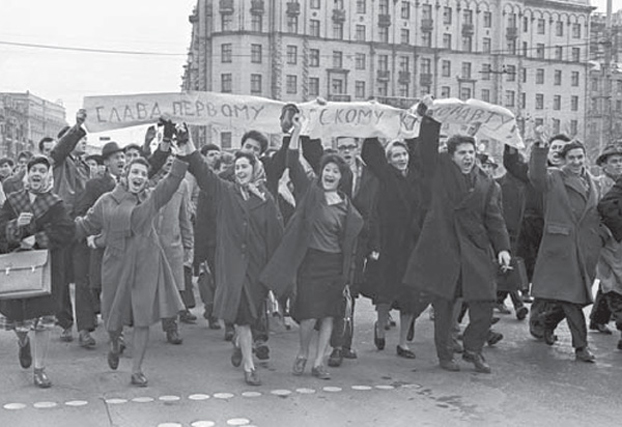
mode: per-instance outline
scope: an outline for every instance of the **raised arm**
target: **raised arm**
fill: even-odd
[[[282,141],[282,144],[278,151],[271,157],[263,157],[261,160],[263,164],[266,175],[266,184],[268,189],[275,198],[278,191],[278,183],[282,176],[287,166],[287,151],[289,147],[290,140],[290,136],[285,136]]]
[[[377,138],[366,138],[363,143],[361,152],[361,156],[363,160],[372,173],[381,181],[386,181],[390,175],[390,169],[391,167],[387,161],[385,151],[381,144]]]
[[[528,172],[529,170],[529,166],[527,162],[525,162],[522,156],[517,149],[506,144],[504,148],[503,159],[503,164],[509,174],[513,176],[517,179],[524,183],[530,183],[529,176]]]
[[[549,147],[547,146],[535,145],[532,149],[531,157],[530,159],[528,175],[531,183],[539,192],[545,193],[548,189],[548,182],[549,178],[547,170],[547,158]]]
[[[182,181],[181,185],[183,188],[183,195],[180,208],[179,217],[181,235],[183,248],[184,248],[184,263],[187,265],[191,265],[193,256],[194,246],[194,234],[191,219],[191,207],[189,186],[187,181]]]
[[[171,153],[170,143],[162,141],[158,147],[155,151],[148,159],[150,166],[148,173],[148,177],[151,178],[159,172],[166,162],[168,158]]]
[[[82,124],[86,121],[86,110],[80,109],[76,115],[76,124],[65,132],[51,151],[50,155],[55,165],[60,165],[71,153],[75,148],[79,141],[86,135],[86,131],[82,128]]]

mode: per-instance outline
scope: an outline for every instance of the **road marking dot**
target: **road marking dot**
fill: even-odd
[[[189,396],[188,395],[188,399],[196,401],[200,401],[209,399],[210,397],[209,395],[205,394],[193,394]]]
[[[301,394],[314,394],[316,391],[314,389],[306,388],[299,388],[295,391]]]
[[[74,401],[69,401],[65,402],[65,405],[68,406],[73,407],[77,407],[84,406],[88,404],[88,401],[80,400],[72,400]]]
[[[219,399],[229,399],[234,397],[234,395],[230,393],[215,393],[213,396],[214,398]]]
[[[271,394],[278,396],[286,396],[291,394],[292,393],[290,390],[282,389],[276,389],[278,390],[273,390],[272,389]]]
[[[216,425],[215,422],[211,421],[197,421],[190,424],[191,427],[213,427]]]
[[[8,403],[3,406],[4,409],[11,410],[18,410],[26,408],[26,405],[22,403]]]
[[[180,397],[179,396],[169,395],[163,395],[165,396],[160,396],[159,399],[161,401],[170,402],[175,401],[179,401],[180,399]]]
[[[109,404],[123,404],[128,402],[128,400],[126,399],[116,398],[112,398],[110,399],[106,399],[105,402]]]
[[[132,402],[139,403],[146,403],[153,402],[155,399],[151,397],[137,397],[132,399]]]
[[[162,423],[157,425],[159,426],[157,427],[183,427],[182,424],[178,423]]]
[[[242,395],[244,397],[252,398],[254,397],[258,397],[262,395],[262,393],[258,392],[250,391],[246,391],[248,392],[243,392]]]
[[[323,390],[327,392],[338,392],[342,391],[342,388],[338,387],[328,386],[323,388]]]
[[[43,401],[45,402],[40,402],[34,403],[34,405],[33,406],[38,409],[42,409],[53,408],[57,406],[57,403],[55,402],[47,402]]]
[[[371,386],[361,385],[355,385],[351,387],[353,388],[351,389],[359,391],[365,391],[372,390],[372,388]]]
[[[235,419],[231,419],[227,420],[227,424],[233,426],[244,426],[249,424],[250,422],[250,420],[243,418],[233,418]]]
[[[381,390],[391,390],[395,389],[395,387],[390,385],[376,385],[375,388]]]

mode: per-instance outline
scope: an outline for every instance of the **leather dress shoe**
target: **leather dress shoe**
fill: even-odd
[[[242,352],[240,348],[236,346],[234,346],[230,361],[231,361],[232,366],[237,367],[239,367],[241,364],[243,356],[242,357]]]
[[[180,322],[188,324],[196,324],[197,318],[197,317],[188,310],[187,310],[180,312],[179,318]]]
[[[117,370],[119,363],[120,354],[121,353],[110,350],[108,353],[107,359],[109,367],[113,370]]]
[[[382,350],[385,348],[385,344],[386,344],[385,338],[379,338],[378,333],[378,326],[379,328],[378,322],[374,322],[374,343],[378,350]]]
[[[414,329],[415,323],[414,318],[410,323],[407,335],[407,341],[412,342],[414,338]]]
[[[88,349],[92,349],[96,347],[96,341],[92,336],[89,331],[83,330],[85,331],[80,331],[79,336],[79,346]]]
[[[311,373],[314,377],[325,380],[329,380],[331,379],[331,375],[330,374],[323,365],[319,365],[321,366],[313,367]]]
[[[251,371],[244,371],[244,376],[246,384],[252,386],[258,386],[262,385],[262,383],[257,374],[256,370],[252,369]]]
[[[519,320],[524,320],[527,316],[529,312],[529,310],[527,307],[523,306],[516,310],[516,318]]]
[[[269,359],[270,358],[269,353],[269,348],[264,342],[260,342],[258,343],[257,343],[254,349],[255,354],[258,359],[264,361]]]
[[[183,339],[179,336],[178,331],[174,330],[172,330],[166,332],[166,337],[168,342],[174,345],[179,345],[183,343]]]
[[[19,348],[18,355],[21,368],[28,369],[32,364],[32,356],[31,349],[30,340],[28,336],[26,336],[26,340],[24,344],[19,343]]]
[[[234,330],[233,326],[227,325],[225,325],[225,329],[224,340],[229,342],[232,341],[235,334],[235,330]]]
[[[46,388],[50,388],[52,384],[52,383],[45,373],[44,368],[39,369],[35,368],[34,371],[34,383],[37,387],[45,389]]]
[[[460,371],[460,367],[458,363],[454,360],[452,359],[450,360],[443,360],[439,362],[440,367],[445,370],[449,371],[454,372]]]
[[[555,343],[558,339],[557,335],[555,335],[553,330],[545,328],[543,332],[543,337],[546,344],[551,346],[555,344]]]
[[[133,373],[131,376],[131,384],[136,386],[139,387],[147,387],[148,383],[148,381],[146,377],[142,372],[137,372],[139,373]]]
[[[399,346],[396,346],[397,355],[400,357],[410,359],[415,359],[416,357],[415,353],[409,349],[405,349],[398,345]]]
[[[582,348],[579,348],[575,350],[575,357],[577,361],[580,361],[588,363],[595,363],[595,357],[586,346]]]
[[[342,357],[345,359],[357,359],[358,357],[356,351],[350,348],[342,348],[341,353]]]
[[[210,316],[209,315],[207,319],[208,321],[208,326],[210,330],[220,330],[221,328],[221,326],[218,319],[214,317]]]
[[[473,363],[476,371],[482,373],[491,373],[491,368],[486,362],[482,354],[480,353],[474,353],[466,350],[463,354],[463,359],[468,362]]]
[[[60,339],[63,342],[71,342],[73,341],[72,328],[70,327],[68,328],[66,328],[61,332]]]
[[[331,353],[328,359],[328,366],[333,367],[340,367],[343,361],[343,358],[341,349],[337,348],[335,348]]]
[[[503,334],[490,330],[489,330],[487,338],[487,343],[489,346],[493,346],[499,342],[504,338]]]
[[[611,330],[607,325],[598,323],[590,322],[589,326],[590,330],[596,330],[601,333],[608,335],[609,335],[613,334]]]

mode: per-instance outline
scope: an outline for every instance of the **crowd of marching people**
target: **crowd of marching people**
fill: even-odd
[[[482,373],[492,372],[482,350],[504,338],[493,326],[496,312],[511,313],[504,303],[509,295],[518,321],[528,319],[530,334],[549,345],[555,345],[557,325],[566,318],[577,361],[595,362],[588,344],[588,328],[608,335],[611,318],[622,332],[622,180],[622,143],[607,145],[596,161],[602,172],[597,178],[590,173],[585,145],[562,134],[546,138],[538,129],[528,156],[507,144],[503,154],[504,175],[497,177],[498,165],[490,154],[479,152],[475,135],[442,135],[441,126],[427,110],[430,98],[417,105],[421,131],[416,139],[388,141],[335,135],[336,145],[302,135],[305,119],[294,103],[282,107],[282,144],[273,150],[264,134],[251,130],[244,134],[238,151],[230,153],[213,144],[195,147],[186,124],[163,119],[147,130],[143,145],[106,143],[99,154],[86,155],[85,111],[79,111],[74,125],[38,142],[38,153],[20,152],[16,159],[0,158],[0,254],[39,249],[49,250],[51,294],[30,298],[0,299],[0,321],[4,329],[17,334],[19,364],[26,370],[34,364],[34,385],[45,389],[52,384],[45,370],[51,331],[58,325],[62,342],[73,342],[75,329],[79,346],[89,350],[98,346],[92,334],[101,319],[108,335],[107,362],[116,371],[131,327],[132,347],[131,384],[144,388],[149,382],[142,369],[152,325],[159,322],[169,344],[183,344],[177,324],[198,322],[191,310],[201,303],[209,329],[224,329],[225,339],[233,344],[230,363],[243,369],[246,384],[261,385],[254,361],[270,358],[268,304],[274,303],[298,324],[299,348],[291,367],[293,375],[303,375],[308,366],[313,377],[331,379],[329,368],[358,357],[353,345],[354,313],[357,297],[370,298],[377,311],[372,340],[379,351],[385,349],[392,310],[399,311],[399,338],[395,345],[396,356],[414,360],[415,322],[427,308],[434,323],[434,342],[441,369],[459,372],[456,353]],[[582,309],[594,303],[588,324]],[[597,278],[600,286],[594,301],[591,289]],[[70,284],[75,285],[75,298],[71,299]]]

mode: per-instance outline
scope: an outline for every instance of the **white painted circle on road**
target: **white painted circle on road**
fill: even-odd
[[[42,409],[53,408],[57,406],[57,403],[55,402],[49,402],[46,401],[42,402],[35,402],[33,406],[38,409]]]
[[[4,409],[9,410],[16,410],[23,409],[27,406],[25,404],[21,403],[8,403],[3,406]]]
[[[376,385],[375,388],[381,390],[392,390],[396,387],[389,385]]]
[[[211,421],[197,421],[190,424],[191,427],[213,427],[216,425],[215,422]]]
[[[282,389],[276,389],[278,390],[273,390],[272,389],[271,394],[278,396],[286,396],[291,394],[292,393],[290,390]]]
[[[128,402],[128,400],[126,399],[116,398],[112,398],[110,399],[106,399],[105,402],[109,404],[123,404]]]
[[[139,403],[146,403],[153,402],[155,399],[151,397],[137,397],[132,399],[132,402]]]
[[[180,399],[180,397],[179,396],[169,395],[163,395],[165,396],[160,396],[159,399],[161,401],[170,402],[175,401],[179,401]]]
[[[314,394],[316,391],[314,389],[306,388],[299,388],[295,391],[301,394]]]
[[[68,406],[73,407],[77,407],[84,406],[88,404],[88,401],[80,400],[72,400],[74,401],[69,401],[65,402],[65,405]]]
[[[262,393],[258,392],[250,391],[246,391],[248,392],[243,392],[242,395],[244,397],[252,398],[254,397],[258,397],[262,395]]]
[[[210,396],[206,394],[193,394],[189,396],[188,395],[188,399],[195,401],[199,401],[206,400],[210,398]]]
[[[229,399],[234,397],[234,395],[230,393],[216,393],[212,396],[215,398],[220,399]]]
[[[250,422],[250,420],[243,418],[233,418],[235,419],[231,419],[227,420],[227,424],[233,426],[244,426],[249,424]]]
[[[361,385],[355,385],[351,387],[353,388],[351,389],[359,391],[365,391],[372,390],[372,388],[371,386]]]
[[[338,387],[328,386],[323,388],[323,390],[327,392],[338,392],[342,391],[342,388]]]

